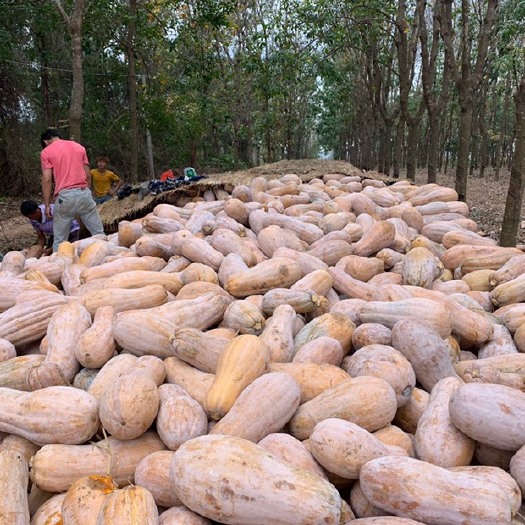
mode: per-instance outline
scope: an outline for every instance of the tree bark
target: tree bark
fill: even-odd
[[[67,25],[71,40],[72,68],[72,86],[70,107],[69,114],[69,138],[78,142],[81,140],[81,131],[82,115],[84,99],[83,61],[82,56],[82,27],[85,4],[84,0],[74,0],[73,9],[70,16],[67,14],[60,0],[54,0],[54,2]]]
[[[500,246],[515,246],[520,219],[523,196],[525,177],[525,77],[519,85],[515,95],[516,111],[515,138],[515,142],[513,163],[511,169],[511,173],[500,239]]]
[[[511,87],[510,78],[509,76],[506,81],[505,89],[504,102],[502,112],[502,116],[500,119],[500,123],[498,136],[498,140],[496,144],[494,173],[496,182],[498,181],[500,176],[500,171],[503,157],[502,152],[504,142],[507,131],[507,120],[506,116],[508,112],[508,108],[510,104]]]
[[[130,114],[130,176],[133,184],[138,183],[138,145],[139,141],[138,122],[137,99],[137,84],[136,73],[135,50],[136,21],[137,9],[137,0],[129,0],[129,19],[127,31],[127,41],[128,79],[129,112]]]

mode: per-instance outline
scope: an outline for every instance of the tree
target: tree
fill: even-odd
[[[525,77],[521,80],[514,97],[516,108],[515,135],[515,150],[511,172],[510,180],[500,238],[500,246],[515,246],[516,242],[516,236],[520,220],[525,180]]]
[[[135,58],[135,38],[136,28],[137,0],[129,0],[129,16],[126,45],[127,50],[128,70],[128,90],[129,102],[130,124],[130,174],[132,183],[138,183],[138,142],[139,136],[138,125],[137,102],[137,84]]]
[[[53,0],[64,20],[68,29],[71,39],[72,86],[69,116],[69,134],[70,138],[79,142],[81,138],[81,132],[84,98],[84,85],[83,70],[82,47],[82,27],[85,4],[85,0],[74,0],[73,7],[70,15],[67,14],[61,0]]]

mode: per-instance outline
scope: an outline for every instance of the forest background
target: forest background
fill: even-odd
[[[85,144],[91,159],[107,154],[115,171],[130,182],[152,179],[167,168],[194,167],[207,173],[239,169],[284,159],[331,157],[397,177],[401,172],[413,180],[418,169],[424,168],[428,182],[437,181],[437,172],[453,171],[460,200],[466,200],[469,176],[498,178],[502,168],[511,170],[505,217],[510,221],[508,243],[512,243],[520,220],[525,150],[525,0],[243,0],[1,0],[0,15],[0,195],[15,196],[34,193],[39,187],[39,135],[48,125],[62,128],[65,136]]]

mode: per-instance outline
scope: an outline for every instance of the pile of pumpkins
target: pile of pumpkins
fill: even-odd
[[[418,187],[404,180],[391,183],[334,173],[305,182],[293,173],[271,181],[260,176],[227,192],[212,189],[180,206],[162,203],[141,219],[120,222],[116,234],[64,244],[50,257],[33,258],[31,250],[5,254],[0,270],[0,524],[13,525],[203,525],[212,523],[254,525],[417,525],[510,525],[519,514],[525,482],[525,291],[525,254],[519,248],[503,248],[482,234],[454,190],[431,183]]]

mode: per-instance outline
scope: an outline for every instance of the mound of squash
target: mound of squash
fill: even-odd
[[[177,524],[310,525],[354,523],[358,525],[510,525],[520,511],[525,480],[525,254],[517,248],[503,248],[482,234],[454,190],[433,184],[417,187],[404,180],[388,186],[383,182],[333,174],[305,183],[292,173],[275,180],[257,179],[228,193],[210,190],[182,206],[160,204],[145,218],[120,223],[117,234],[62,244],[52,257],[32,258],[30,252],[7,252],[0,267],[0,522],[8,524],[121,525]]]

